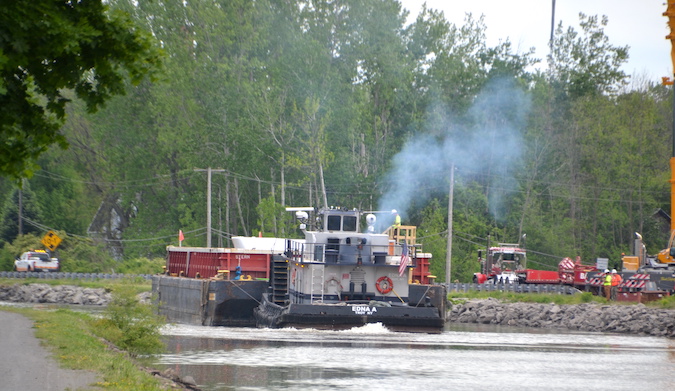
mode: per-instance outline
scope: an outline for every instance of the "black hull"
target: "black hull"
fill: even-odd
[[[279,306],[267,300],[268,281],[248,281],[214,280],[159,276],[153,276],[153,292],[158,304],[158,313],[166,318],[168,322],[208,326],[249,327],[258,327],[281,328],[286,327],[340,330],[363,326],[369,323],[380,323],[392,331],[438,333],[442,331],[445,321],[445,289],[441,286],[410,286],[411,297],[418,306],[387,304],[379,302],[355,301],[332,304],[292,304],[285,306]]]
[[[370,323],[380,323],[389,330],[396,331],[411,332],[440,333],[443,329],[445,321],[437,307],[413,307],[405,305],[397,306],[381,306],[374,302],[348,302],[336,304],[292,304],[282,307],[270,302],[264,298],[262,304],[254,311],[258,327],[282,328],[286,327],[340,330],[363,326]]]
[[[267,291],[268,281],[213,280],[158,276],[153,276],[153,293],[158,303],[157,307],[159,315],[164,316],[168,322],[196,325],[211,326],[246,327],[255,327],[254,310],[262,300],[263,293]]]

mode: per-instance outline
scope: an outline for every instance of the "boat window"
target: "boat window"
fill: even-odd
[[[339,231],[340,229],[341,221],[341,217],[339,216],[328,216],[327,221],[327,230],[332,231]]]
[[[326,250],[331,250],[338,251],[340,247],[340,242],[339,238],[328,238],[327,241]]]
[[[356,232],[357,228],[357,220],[356,216],[345,216],[344,219],[343,226],[343,230],[346,231],[352,232]]]
[[[314,259],[317,261],[323,261],[324,257],[323,255],[324,251],[324,246],[320,244],[318,244],[314,246]]]

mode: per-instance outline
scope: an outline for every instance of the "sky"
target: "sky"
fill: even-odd
[[[581,12],[587,15],[607,15],[609,23],[604,30],[611,44],[615,46],[629,46],[629,61],[621,68],[624,72],[637,78],[660,82],[663,76],[672,77],[674,72],[670,55],[672,43],[664,37],[670,33],[667,23],[669,18],[662,15],[666,8],[666,0],[555,0],[555,27],[562,21],[564,30],[571,26],[578,32],[581,31],[578,14]],[[519,53],[525,52],[531,47],[535,47],[535,57],[543,60],[548,52],[548,43],[551,32],[552,0],[426,0],[427,8],[443,11],[446,20],[458,26],[463,25],[465,14],[470,12],[475,18],[485,15],[487,46],[494,46],[507,38],[511,41],[513,50]],[[410,11],[409,21],[414,20],[424,4],[425,0],[400,0],[402,7]],[[542,66],[547,65],[542,61]]]

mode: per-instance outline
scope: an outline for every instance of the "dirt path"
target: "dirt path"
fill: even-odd
[[[39,339],[35,337],[32,320],[20,314],[0,310],[0,378],[2,383],[0,388],[4,390],[39,391],[83,390],[94,389],[90,385],[97,381],[97,375],[93,372],[60,368],[50,352],[41,345]]]

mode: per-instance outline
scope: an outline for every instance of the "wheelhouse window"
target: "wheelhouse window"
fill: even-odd
[[[357,231],[358,223],[357,216],[331,215],[327,217],[326,227],[328,231],[336,231],[355,232]]]
[[[341,228],[341,216],[336,216],[332,215],[334,216],[328,216],[327,223],[327,229],[330,231],[339,231]]]
[[[355,232],[357,231],[357,220],[356,216],[344,216],[343,223],[343,229],[344,231]]]

